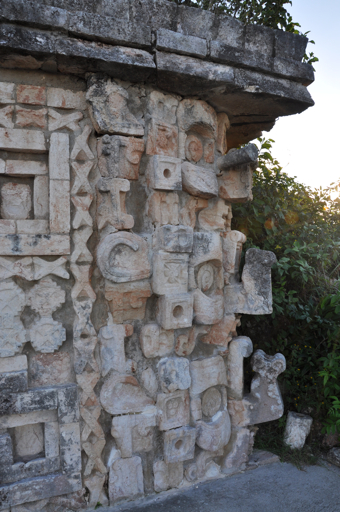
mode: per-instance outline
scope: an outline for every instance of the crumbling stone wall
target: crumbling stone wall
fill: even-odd
[[[0,361],[0,510],[15,512],[76,510],[182,487],[204,479],[220,477],[243,469],[251,451],[257,423],[278,419],[284,412],[276,377],[285,369],[285,357],[256,351],[251,358],[255,375],[248,393],[243,390],[243,359],[254,352],[251,339],[236,335],[242,314],[267,314],[271,312],[271,269],[276,257],[271,253],[254,249],[247,251],[243,273],[239,276],[239,266],[245,235],[231,229],[232,203],[252,200],[252,173],[257,160],[257,148],[251,144],[240,150],[229,149],[250,138],[269,118],[241,129],[241,117],[255,117],[261,109],[273,115],[272,93],[289,114],[306,108],[307,98],[299,79],[291,82],[289,93],[281,78],[269,78],[281,87],[280,93],[255,90],[251,81],[230,87],[231,67],[212,64],[203,80],[201,63],[207,55],[207,42],[197,34],[182,34],[165,27],[157,36],[158,63],[184,52],[200,58],[187,61],[196,84],[192,93],[171,66],[159,71],[160,83],[141,68],[151,67],[152,53],[129,47],[138,45],[131,35],[150,33],[142,18],[137,32],[124,31],[125,48],[91,43],[93,52],[75,64],[73,47],[69,39],[70,57],[56,57],[55,48],[40,50],[36,32],[29,39],[8,42],[0,61]],[[74,10],[67,4],[64,9],[39,6],[40,26],[51,29],[51,8],[55,13],[53,24],[63,14],[66,27]],[[4,17],[19,24],[12,30],[26,32],[21,12],[6,7]],[[126,52],[119,66],[111,65],[98,73],[105,49],[106,56]],[[157,2],[172,18],[180,15],[186,30],[186,10],[174,13],[175,4]],[[217,86],[211,66],[218,66],[225,73]],[[44,37],[60,37],[47,29]],[[77,40],[78,48],[91,44]]]

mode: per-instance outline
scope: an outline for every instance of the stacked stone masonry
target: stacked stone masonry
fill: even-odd
[[[252,450],[257,424],[282,417],[283,405],[277,379],[286,366],[284,356],[254,351],[251,339],[236,334],[243,314],[268,314],[272,312],[271,269],[276,260],[273,253],[249,248],[241,274],[239,269],[246,235],[232,229],[232,205],[252,200],[252,174],[259,156],[255,145],[232,149],[256,136],[274,117],[300,112],[312,103],[305,87],[310,71],[301,61],[306,42],[303,38],[259,27],[246,27],[232,19],[158,0],[102,2],[83,1],[82,13],[70,1],[33,3],[14,0],[1,3],[0,170],[0,510],[8,512],[61,512],[117,503],[242,471]],[[243,359],[252,355],[253,379],[249,390],[244,390]],[[265,78],[271,93],[253,81],[254,73]]]

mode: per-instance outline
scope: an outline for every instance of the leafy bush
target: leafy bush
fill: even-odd
[[[273,314],[266,316],[242,316],[242,334],[252,338],[256,348],[260,348],[271,354],[282,352],[287,360],[287,370],[281,375],[281,383],[286,409],[310,414],[324,425],[324,431],[334,431],[337,426],[340,433],[340,330],[339,326],[340,300],[340,199],[331,199],[331,192],[339,189],[337,184],[328,189],[311,189],[288,176],[271,153],[273,140],[260,138],[258,142],[260,146],[259,165],[254,175],[253,201],[245,204],[238,204],[233,207],[233,228],[243,232],[248,238],[244,248],[256,247],[275,252],[278,261],[272,269],[273,291]]]

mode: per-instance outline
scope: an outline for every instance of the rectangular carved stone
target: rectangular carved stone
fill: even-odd
[[[157,32],[157,39],[156,48],[160,50],[171,51],[181,54],[186,55],[191,55],[199,57],[205,57],[207,53],[207,40],[197,37],[185,35],[181,33],[168,30],[160,28]]]
[[[164,295],[159,298],[158,305],[157,320],[164,329],[175,329],[191,327],[193,316],[193,298],[191,294],[187,293],[181,293],[183,294]]]
[[[27,370],[22,371],[6,373],[0,373],[0,387],[1,393],[15,393],[22,392],[27,390]]]
[[[253,171],[250,165],[246,164],[242,166],[222,172],[222,176],[218,178],[219,192],[219,196],[229,202],[244,202],[252,200],[252,181]]]
[[[15,234],[16,232],[16,221],[12,220],[4,219],[0,219],[0,233],[5,235],[6,234]]]
[[[64,133],[52,133],[50,141],[49,162],[49,175],[51,180],[70,180],[69,150],[69,135]]]
[[[189,460],[194,458],[195,445],[196,433],[196,429],[189,427],[185,427],[167,431],[164,434],[164,458],[166,463],[172,463],[184,461]]]
[[[40,234],[47,234],[49,230],[49,222],[46,220],[31,219],[33,220],[17,220],[16,223],[17,230],[15,231],[19,234],[37,235]]]
[[[17,372],[23,370],[27,370],[28,367],[27,362],[27,356],[25,355],[19,355],[17,356],[5,358],[0,358],[0,373],[7,372]]]
[[[5,174],[12,175],[24,175],[30,176],[45,175],[48,173],[46,163],[39,161],[14,160],[13,160],[6,160]]]
[[[81,470],[81,457],[80,434],[80,430],[79,423],[69,423],[60,425],[60,448],[61,464],[63,471],[69,474],[70,472],[71,474]]]
[[[106,281],[105,288],[105,297],[109,302],[110,308],[114,322],[119,323],[128,320],[138,319],[141,320],[144,318],[145,314],[146,301],[152,294],[149,282],[144,280],[131,283],[126,283],[114,284]]]
[[[156,155],[150,158],[146,176],[149,187],[153,188],[156,190],[182,190],[181,161],[179,158],[173,158],[169,156],[160,156]]]
[[[112,419],[111,435],[115,440],[123,458],[132,457],[133,452],[147,452],[152,449],[153,435],[154,428],[156,425],[156,412],[154,407],[153,407],[140,414],[117,416]]]
[[[98,164],[100,172],[103,177],[107,177],[120,178],[132,180],[137,180],[139,175],[139,169],[140,161],[144,148],[144,140],[132,137],[111,136],[106,135],[98,139],[97,149],[99,160]]]
[[[175,293],[186,293],[188,290],[188,265],[189,255],[184,253],[168,253],[164,251],[154,252],[153,263],[152,288],[154,293],[158,295],[165,295]]]
[[[46,152],[46,147],[45,138],[43,132],[36,130],[14,129],[6,129],[0,128],[0,149],[11,151],[24,151],[28,153],[42,153]]]
[[[44,432],[45,454],[45,458],[51,458],[59,456],[59,424],[56,420],[55,422],[46,422],[44,425]]]
[[[70,237],[66,235],[4,235],[0,234],[0,256],[31,255],[35,256],[50,255],[59,255],[70,254]]]
[[[67,180],[50,180],[50,229],[51,233],[69,233],[70,229],[70,182]]]
[[[191,379],[192,379],[190,390],[190,395],[198,395],[210,387],[217,385],[227,385],[227,378],[226,369],[223,358],[220,356],[215,356],[207,359],[191,361],[190,366]]]
[[[151,119],[148,123],[148,135],[146,149],[146,154],[151,155],[162,155],[177,158],[178,154],[178,128],[175,126],[156,119]]]
[[[17,414],[0,416],[0,429],[14,428],[19,426],[23,426],[29,424],[42,423],[57,422],[57,412],[56,408],[51,410],[43,410],[26,413]]]
[[[49,183],[48,176],[37,176],[34,181],[33,200],[34,215],[35,219],[48,219],[49,207]]]
[[[44,87],[29,85],[20,85],[20,83],[17,87],[17,99],[18,103],[30,104],[35,105],[44,105],[46,102],[46,88]]]
[[[22,414],[42,410],[57,409],[57,394],[56,389],[46,388],[44,389],[30,390],[24,393],[13,394],[7,395],[5,400],[1,401],[0,397],[0,415]]]
[[[67,109],[73,109],[86,110],[86,104],[85,93],[81,91],[77,92],[73,92],[69,90],[65,90],[60,88],[49,87],[47,90],[47,106],[51,107]]]
[[[46,128],[46,123],[47,125],[46,118],[47,110],[43,108],[43,109],[34,110],[16,106],[16,125],[23,128],[28,127],[34,127],[42,129],[42,130]]]
[[[15,103],[15,101],[13,97],[14,93],[15,84],[13,83],[0,82],[0,103]]]
[[[182,170],[183,190],[194,196],[206,199],[218,196],[218,188],[217,179],[214,171],[209,169],[205,169],[205,168],[194,165],[188,162],[184,162],[182,165]]]
[[[184,426],[189,424],[190,418],[189,394],[187,390],[179,390],[172,393],[158,394],[157,399],[158,426],[160,430],[169,430],[175,428]]]
[[[76,384],[71,384],[57,388],[58,398],[58,419],[60,424],[79,422],[78,392],[78,388]]]
[[[191,227],[182,225],[178,226],[166,225],[157,228],[154,238],[154,245],[157,249],[169,252],[179,252],[177,253],[186,252],[191,252],[193,245],[193,230]]]
[[[141,458],[136,456],[128,459],[119,459],[115,461],[110,469],[109,482],[109,497],[112,504],[120,500],[136,498],[144,494],[143,473]]]

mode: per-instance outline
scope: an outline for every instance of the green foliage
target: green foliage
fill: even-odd
[[[306,36],[309,32],[303,33],[299,31],[300,24],[293,21],[292,17],[285,6],[288,4],[292,5],[292,0],[172,0],[179,5],[183,5],[195,7],[211,11],[218,14],[225,14],[236,18],[246,24],[259,24],[274,29],[280,29],[289,32]],[[312,52],[304,54],[303,62],[307,63],[312,65],[319,60]],[[316,44],[311,39],[310,44]]]
[[[233,206],[233,228],[247,234],[245,249],[252,247],[273,251],[278,259],[272,271],[273,289],[273,315],[262,317],[244,316],[242,322],[242,334],[250,336],[255,342],[255,348],[261,348],[271,354],[282,352],[287,360],[287,369],[281,377],[281,382],[286,409],[310,413],[324,425],[324,431],[333,432],[337,426],[340,433],[340,329],[339,324],[340,302],[340,199],[332,199],[331,193],[340,187],[335,185],[328,189],[311,189],[288,176],[271,153],[273,140],[259,140],[260,149],[259,165],[254,175],[253,202]]]

